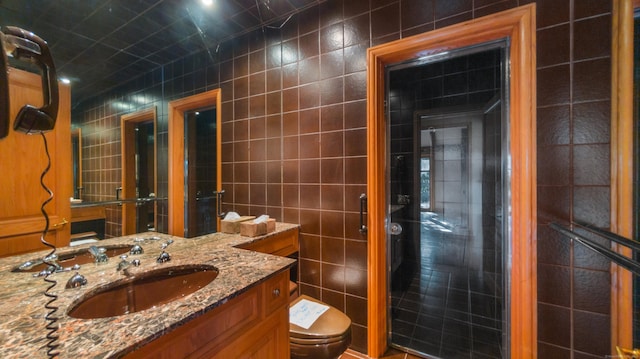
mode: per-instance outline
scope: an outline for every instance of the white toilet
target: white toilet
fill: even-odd
[[[325,312],[307,329],[301,327],[297,325],[290,323],[290,345],[291,359],[333,359],[337,358],[347,349],[351,342],[351,321],[349,317],[340,311],[329,305],[329,309]],[[319,303],[323,305],[328,306],[327,304],[306,295],[301,295],[290,303],[291,307],[303,299]]]

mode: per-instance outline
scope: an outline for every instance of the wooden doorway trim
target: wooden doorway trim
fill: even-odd
[[[131,154],[135,154],[135,129],[137,124],[145,122],[153,122],[154,134],[154,191],[157,195],[157,112],[155,107],[121,116],[121,159],[122,199],[129,199],[136,198],[135,159]],[[136,203],[124,203],[122,206],[122,235],[127,235],[137,233],[136,222],[137,217],[136,210]],[[157,228],[157,215],[154,221],[154,227]],[[157,203],[154,203],[155,213],[157,213]]]
[[[537,358],[537,252],[536,227],[537,223],[536,182],[536,44],[535,3],[370,48],[367,52],[367,141],[368,160],[367,173],[368,215],[368,355],[373,358],[379,358],[387,348],[387,288],[386,265],[385,224],[386,219],[385,200],[386,188],[385,184],[386,124],[384,104],[385,94],[385,66],[423,56],[506,38],[510,39],[510,64],[509,111],[511,170],[511,267],[511,276],[509,320],[510,326],[509,338],[512,358]]]
[[[614,0],[612,18],[612,47],[611,140],[611,205],[610,230],[626,238],[633,238],[633,196],[634,161],[633,157],[634,115],[633,101],[634,75],[634,8],[640,6],[640,0]],[[616,354],[616,345],[626,348],[633,348],[633,276],[629,271],[613,264],[611,270],[611,353]],[[630,248],[613,244],[613,249],[626,256],[632,256]]]
[[[184,145],[184,115],[186,111],[195,110],[215,106],[216,112],[217,129],[216,134],[217,158],[216,191],[220,191],[221,187],[221,100],[221,89],[216,89],[180,99],[169,102],[168,109],[168,135],[169,139],[168,150],[168,162],[169,166],[168,181],[168,234],[184,237],[184,214],[185,208],[184,204],[185,192]]]

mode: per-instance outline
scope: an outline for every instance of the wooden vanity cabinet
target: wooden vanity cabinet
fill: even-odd
[[[257,241],[237,246],[240,248],[246,249],[269,254],[288,257],[296,259],[299,251],[299,229],[282,232],[277,234],[263,238]],[[290,276],[289,287],[290,299],[292,300],[298,297],[298,279],[297,266],[294,266],[291,271]]]
[[[187,323],[126,356],[126,358],[218,358],[222,359],[235,358],[272,359],[289,358],[289,303],[292,284],[290,270],[287,269],[217,308]],[[265,237],[251,243],[240,245],[239,248],[281,256],[294,256],[299,250],[298,230],[296,229]]]
[[[205,314],[194,319],[126,356],[126,358],[240,358],[277,359],[289,357],[289,330],[288,295],[289,269],[274,276]]]
[[[89,238],[104,239],[105,237],[106,212],[105,207],[99,206],[94,207],[71,207],[71,243],[75,240]]]

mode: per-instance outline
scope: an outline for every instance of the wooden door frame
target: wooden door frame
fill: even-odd
[[[169,102],[168,109],[168,165],[169,169],[168,178],[168,232],[172,235],[184,237],[184,198],[185,194],[184,147],[184,115],[187,111],[200,109],[212,106],[216,106],[216,133],[217,169],[216,173],[217,191],[221,191],[221,107],[221,89],[216,89]],[[219,218],[217,218],[219,228]]]
[[[368,355],[373,358],[379,358],[387,348],[387,295],[385,227],[386,220],[385,201],[386,188],[385,184],[386,126],[384,103],[385,97],[385,65],[396,63],[449,50],[506,38],[510,39],[510,67],[509,107],[511,170],[511,208],[512,212],[511,233],[511,264],[504,267],[511,268],[510,307],[509,313],[511,358],[537,358],[537,248],[536,227],[537,223],[536,182],[536,40],[535,3],[516,8],[370,48],[367,52],[367,134],[368,253]]]
[[[626,238],[633,238],[633,171],[634,165],[633,154],[634,106],[633,102],[634,72],[634,8],[640,7],[640,0],[613,0],[612,27],[612,43],[611,130],[611,200],[610,231]],[[616,354],[616,345],[626,348],[633,348],[633,275],[627,270],[612,263],[611,277],[611,353]],[[627,256],[632,256],[631,249],[613,244],[613,249]]]
[[[122,169],[121,174],[122,198],[129,199],[136,197],[135,169],[135,157],[129,154],[135,153],[135,126],[140,123],[145,122],[153,122],[154,130],[154,193],[157,193],[157,113],[155,105],[154,107],[132,113],[121,115],[121,163]],[[126,235],[133,234],[137,232],[136,220],[137,216],[136,211],[136,203],[124,203],[122,206],[122,235]],[[157,228],[157,216],[154,217],[154,227]],[[154,202],[155,213],[157,213],[157,202]]]

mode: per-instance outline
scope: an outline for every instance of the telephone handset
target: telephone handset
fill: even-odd
[[[6,94],[0,101],[1,106],[5,100],[7,112],[9,99],[8,92],[8,79],[1,76],[7,76],[7,64],[5,52],[10,56],[18,60],[34,63],[42,72],[42,78],[43,106],[39,108],[28,104],[20,109],[13,126],[14,130],[28,134],[46,132],[54,129],[58,111],[58,87],[57,78],[52,56],[45,41],[33,33],[14,26],[6,26],[2,28],[0,37],[2,41],[3,52],[4,62],[1,69],[0,81],[5,88],[0,89],[0,95]],[[3,132],[0,128],[0,139]],[[0,119],[0,123],[4,120]]]

